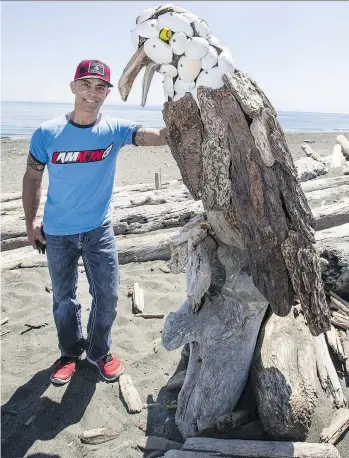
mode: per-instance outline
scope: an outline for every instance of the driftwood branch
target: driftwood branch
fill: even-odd
[[[204,438],[192,438],[186,440],[183,447],[183,451],[205,452],[214,452],[222,456],[237,456],[240,458],[310,458],[340,458],[339,452],[333,445],[329,444],[306,443],[302,442],[262,441],[230,440],[224,440]]]
[[[324,164],[325,164],[323,157],[321,157],[318,153],[313,150],[309,144],[305,143],[304,142],[301,146],[302,149],[306,155],[306,156],[310,157],[315,160]]]
[[[252,375],[253,386],[257,401],[259,415],[265,429],[271,438],[290,440],[305,440],[308,434],[317,399],[317,385],[316,362],[312,337],[301,315],[295,318],[292,313],[282,319],[274,315],[270,317],[263,328],[255,351]]]
[[[139,285],[137,281],[134,285],[132,296],[132,303],[133,313],[136,314],[140,314],[143,312],[144,308],[144,292],[143,290]]]
[[[332,325],[330,330],[326,332],[326,340],[328,345],[336,356],[337,356],[340,361],[344,361],[345,357],[344,356],[343,348],[336,330],[334,326],[333,327]]]
[[[340,382],[332,361],[328,351],[328,348],[326,344],[324,335],[320,335],[313,338],[316,358],[317,370],[321,385],[323,389],[334,406],[338,408],[344,406],[346,402]]]
[[[320,437],[320,441],[332,444],[335,444],[339,439],[349,428],[349,409],[339,409],[335,414],[331,422],[330,426],[326,428],[321,432]]]
[[[133,384],[131,377],[127,374],[122,374],[119,379],[120,391],[130,413],[138,413],[142,411],[143,405],[136,389]]]

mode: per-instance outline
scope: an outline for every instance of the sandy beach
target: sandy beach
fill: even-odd
[[[72,380],[68,385],[57,388],[49,382],[50,366],[59,357],[55,328],[51,311],[52,303],[49,274],[46,267],[24,268],[6,271],[2,276],[1,306],[2,318],[9,317],[9,322],[2,326],[2,457],[7,458],[58,458],[83,457],[106,458],[111,457],[134,458],[148,456],[136,448],[137,443],[146,435],[162,436],[172,440],[183,441],[175,425],[175,411],[165,406],[175,400],[177,392],[166,390],[166,383],[177,370],[180,359],[180,350],[168,353],[161,345],[161,333],[164,319],[136,319],[132,313],[131,298],[127,295],[136,281],[145,291],[145,308],[148,313],[161,313],[165,315],[179,308],[186,296],[185,273],[177,275],[161,271],[167,264],[162,261],[141,263],[131,263],[120,266],[121,280],[117,319],[113,329],[113,340],[112,349],[125,363],[126,373],[130,375],[144,404],[157,403],[155,407],[150,406],[138,414],[129,414],[120,394],[118,383],[104,383],[97,370],[84,360],[80,362]],[[168,147],[144,148],[125,147],[119,153],[115,182],[116,186],[154,182],[154,174],[161,169],[162,181],[168,181],[182,178]],[[4,139],[1,143],[1,192],[20,192],[29,146],[29,141]],[[309,142],[314,150],[323,156],[331,154],[338,132],[324,133],[302,133],[286,134],[288,144],[295,160],[305,156],[300,146],[302,142]],[[118,438],[100,445],[86,445],[81,443],[79,436],[85,429],[108,427],[120,434]],[[85,272],[80,267],[78,295],[82,306],[85,330],[91,303]],[[320,412],[314,425],[312,435],[315,440],[322,427],[329,424],[326,410]],[[32,322],[43,324],[42,328],[29,330],[25,325]],[[347,450],[342,443],[342,458],[346,457]],[[43,187],[47,189],[47,172],[45,172]],[[35,415],[31,422],[26,423]]]

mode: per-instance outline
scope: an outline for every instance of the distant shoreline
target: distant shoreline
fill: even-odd
[[[0,134],[2,138],[14,139],[18,138],[23,139],[29,139],[38,126],[40,126],[43,122],[60,116],[72,110],[72,104],[64,102],[7,102],[2,104],[2,114]],[[277,111],[278,120],[285,133],[312,133],[349,131],[349,114],[326,113],[287,111]],[[127,104],[119,105],[110,105],[106,104],[101,108],[101,113],[109,117],[129,120],[138,123],[145,127],[156,128],[164,127],[164,123],[162,111],[163,106],[151,106],[141,107],[138,105],[131,105]]]
[[[107,108],[119,108],[126,109],[130,108],[134,109],[151,110],[162,110],[164,105],[147,105],[144,107],[142,107],[138,104],[123,103],[117,104],[119,103],[113,104],[105,103],[103,106]],[[74,104],[71,102],[43,101],[25,101],[0,100],[0,104],[28,104],[33,105],[37,104],[44,105],[58,105],[71,106]],[[337,116],[338,115],[349,116],[349,111],[348,113],[340,112],[312,111],[294,110],[281,110],[275,110],[281,114],[309,114],[320,115],[320,114]]]
[[[319,134],[321,133],[326,134],[349,133],[349,128],[347,129],[343,129],[339,128],[341,129],[325,130],[312,130],[290,129],[283,129],[284,133],[289,134]],[[10,136],[8,135],[0,135],[1,141],[6,140],[16,141],[17,140],[29,141],[31,137],[29,136],[19,136],[14,135]]]

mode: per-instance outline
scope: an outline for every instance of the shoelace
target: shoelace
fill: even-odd
[[[65,356],[62,356],[57,362],[57,364],[62,365],[68,364],[76,361],[77,358]]]
[[[109,353],[101,360],[105,363],[109,363],[108,362],[112,361],[113,357],[112,357],[111,353]]]

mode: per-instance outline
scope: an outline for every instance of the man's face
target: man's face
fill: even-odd
[[[75,103],[77,107],[84,111],[93,112],[99,110],[110,91],[107,83],[102,80],[94,78],[88,78],[75,81],[71,83],[71,89],[75,96]]]

